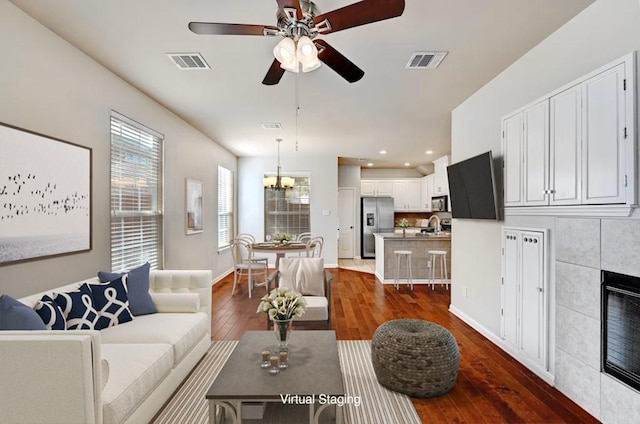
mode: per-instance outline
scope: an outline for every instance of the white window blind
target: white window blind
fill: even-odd
[[[111,120],[111,266],[113,271],[123,271],[131,269],[148,261],[154,270],[163,267],[162,217],[163,193],[163,135],[162,135],[112,111]]]
[[[231,171],[221,166],[218,166],[218,249],[226,247],[230,245],[230,241],[233,233],[233,205],[234,201],[233,192],[233,175]]]
[[[310,177],[295,175],[287,175],[295,178],[295,184],[293,188],[284,190],[276,190],[269,188],[265,188],[264,224],[265,232],[265,236],[285,232],[293,235],[297,235],[304,232],[310,232]]]

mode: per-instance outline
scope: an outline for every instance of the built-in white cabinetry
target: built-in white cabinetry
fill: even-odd
[[[361,196],[393,196],[393,180],[361,180]]]
[[[504,190],[504,205],[508,214],[510,207],[526,206],[631,205],[637,204],[636,185],[635,88],[635,54],[630,54],[570,84],[519,110],[504,117],[502,121]]]
[[[433,194],[434,186],[434,174],[430,174],[421,178],[421,210],[424,211],[431,212],[431,199]]]
[[[449,193],[448,177],[446,168],[450,165],[450,156],[446,155],[433,161],[434,165],[434,183],[433,196],[439,196],[448,195]]]
[[[503,227],[502,234],[502,298],[501,321],[501,337],[508,348],[521,362],[540,371],[548,371],[548,309],[549,301],[548,278],[548,230],[526,229],[510,227]]]
[[[415,178],[416,179],[404,180],[393,180],[393,187],[394,209],[396,211],[419,211],[421,208],[421,184],[419,179]]]
[[[549,133],[549,100],[544,100],[517,113],[503,119],[502,129],[503,133],[503,152],[505,160],[504,170],[505,192],[505,206],[547,205]]]

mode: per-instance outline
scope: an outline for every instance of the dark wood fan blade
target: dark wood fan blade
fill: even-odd
[[[205,35],[247,35],[268,36],[279,35],[279,29],[274,26],[263,25],[241,24],[222,23],[200,22],[190,22],[188,26],[190,30],[196,34]]]
[[[332,47],[325,41],[320,39],[319,39],[313,40],[318,50],[318,58],[324,63],[349,82],[352,83],[360,80],[364,75],[364,71]]]
[[[286,9],[296,9],[295,18],[298,20],[302,19],[303,16],[299,0],[276,0],[280,11],[283,15],[288,16],[292,16],[284,10]]]
[[[262,84],[267,85],[274,85],[278,84],[285,72],[285,70],[280,67],[280,62],[275,58],[269,69],[262,82]]]
[[[325,13],[319,14],[313,19],[313,23],[321,34],[326,34],[370,23],[400,16],[404,12],[405,0],[365,0]]]

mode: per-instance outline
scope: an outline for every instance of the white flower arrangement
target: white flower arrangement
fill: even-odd
[[[398,226],[404,229],[407,229],[405,228],[409,227],[409,222],[406,218],[402,218],[398,223]]]
[[[300,317],[304,314],[306,306],[306,301],[302,295],[296,291],[286,287],[274,288],[268,295],[266,295],[262,298],[256,313],[268,313],[270,319],[283,320],[287,320],[296,316]]]
[[[285,232],[281,232],[281,233],[274,234],[272,237],[272,240],[279,242],[287,242],[292,240],[293,238],[291,234]]]

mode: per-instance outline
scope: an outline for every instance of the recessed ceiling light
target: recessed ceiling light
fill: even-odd
[[[387,154],[387,151],[385,150],[380,150],[379,153],[385,155],[383,154]]]
[[[432,150],[427,150],[425,153],[430,155],[434,153]]]
[[[405,162],[404,165],[405,166],[407,167],[411,165],[410,164],[409,162]]]
[[[370,161],[368,164],[367,162],[367,166],[372,167],[373,165],[372,161],[371,163]]]

